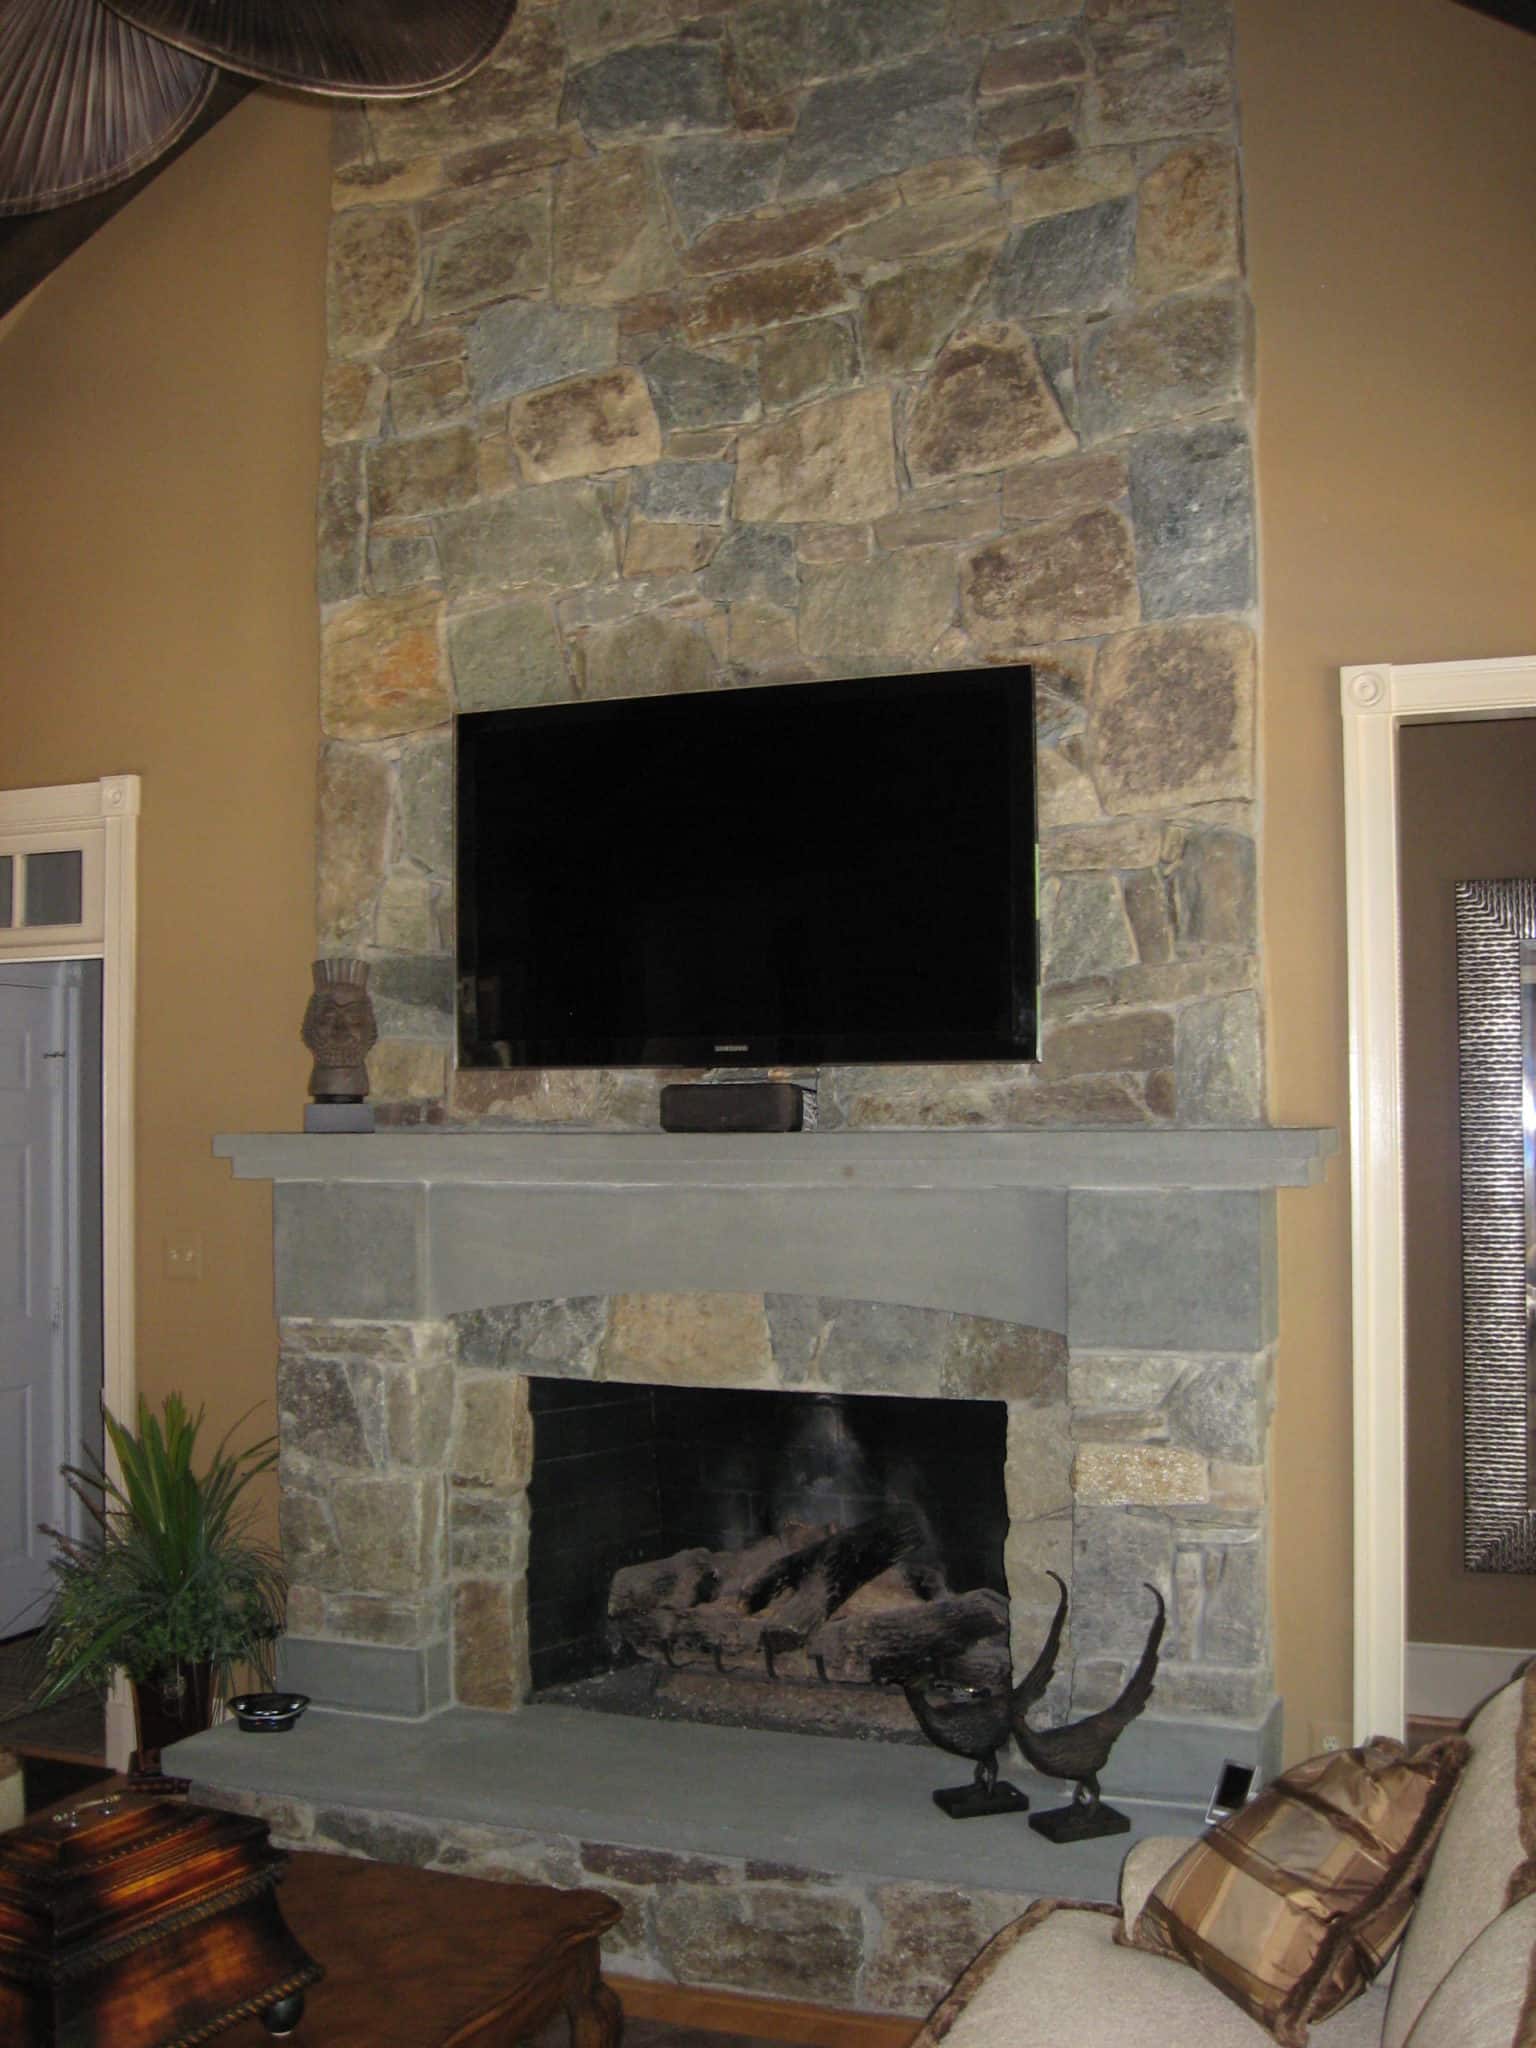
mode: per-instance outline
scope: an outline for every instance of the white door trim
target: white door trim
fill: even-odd
[[[135,1159],[134,1148],[137,850],[141,787],[137,775],[118,775],[90,783],[0,792],[0,855],[77,844],[84,850],[87,885],[81,925],[40,931],[23,927],[0,930],[0,952],[12,960],[95,958],[102,960],[102,1245],[103,1387],[106,1404],[115,1415],[131,1420],[136,1410],[134,1228]],[[107,1746],[109,1764],[125,1766],[134,1738],[131,1700],[120,1683],[108,1703]]]
[[[1400,1070],[1401,1039],[1398,728],[1410,724],[1521,716],[1536,710],[1536,657],[1410,665],[1378,663],[1342,668],[1352,1162],[1354,1473],[1354,1736],[1359,1742],[1376,1733],[1402,1737],[1405,1717],[1406,1595],[1406,1417],[1403,1284],[1404,1244]]]

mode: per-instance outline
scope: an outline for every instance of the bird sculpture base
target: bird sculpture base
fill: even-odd
[[[1071,1843],[1129,1832],[1131,1825],[1130,1818],[1114,1808],[1098,1803],[1090,1805],[1075,1802],[1064,1807],[1030,1815],[1029,1826],[1057,1844]]]
[[[1030,1803],[1028,1796],[1006,1781],[999,1781],[989,1790],[974,1782],[960,1787],[935,1790],[932,1795],[934,1803],[950,1818],[956,1820],[1027,1811]]]

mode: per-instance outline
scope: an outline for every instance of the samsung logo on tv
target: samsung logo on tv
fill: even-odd
[[[712,1049],[717,1052],[746,1052],[749,1048],[748,1042],[715,1042]]]

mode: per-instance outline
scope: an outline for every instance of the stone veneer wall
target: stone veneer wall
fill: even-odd
[[[284,1550],[291,1575],[289,1631],[306,1644],[364,1645],[362,1705],[380,1705],[381,1648],[415,1673],[426,1651],[426,1697],[390,1702],[400,1712],[457,1702],[506,1711],[528,1693],[525,1582],[532,1441],[527,1376],[999,1399],[1008,1403],[1006,1563],[1018,1667],[1032,1662],[1055,1604],[1054,1569],[1072,1585],[1072,1620],[1050,1705],[1087,1712],[1115,1695],[1149,1622],[1143,1580],[1163,1588],[1170,1606],[1154,1715],[1257,1723],[1271,1704],[1264,1517],[1264,1460],[1270,1401],[1268,1352],[1183,1354],[1108,1349],[1073,1354],[1055,1333],[952,1312],[769,1294],[601,1296],[476,1310],[435,1322],[284,1318],[279,1382]]]
[[[822,1124],[1245,1123],[1262,1117],[1262,1044],[1254,894],[1254,580],[1248,353],[1228,7],[1212,0],[526,0],[490,66],[450,94],[338,116],[320,561],[323,644],[319,921],[321,947],[368,955],[383,1038],[371,1063],[376,1098],[394,1118],[655,1125],[655,1073],[449,1075],[452,1026],[450,736],[453,710],[1030,658],[1038,666],[1046,1003],[1039,1067],[834,1069],[822,1075]]]

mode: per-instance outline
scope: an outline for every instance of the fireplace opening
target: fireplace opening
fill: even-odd
[[[1004,1565],[1006,1408],[1003,1402],[576,1382],[535,1377],[529,1384],[534,1431],[528,1602],[532,1696],[611,1712],[920,1740],[895,1678],[916,1668],[941,1669],[979,1681],[1007,1675],[1007,1603]]]

